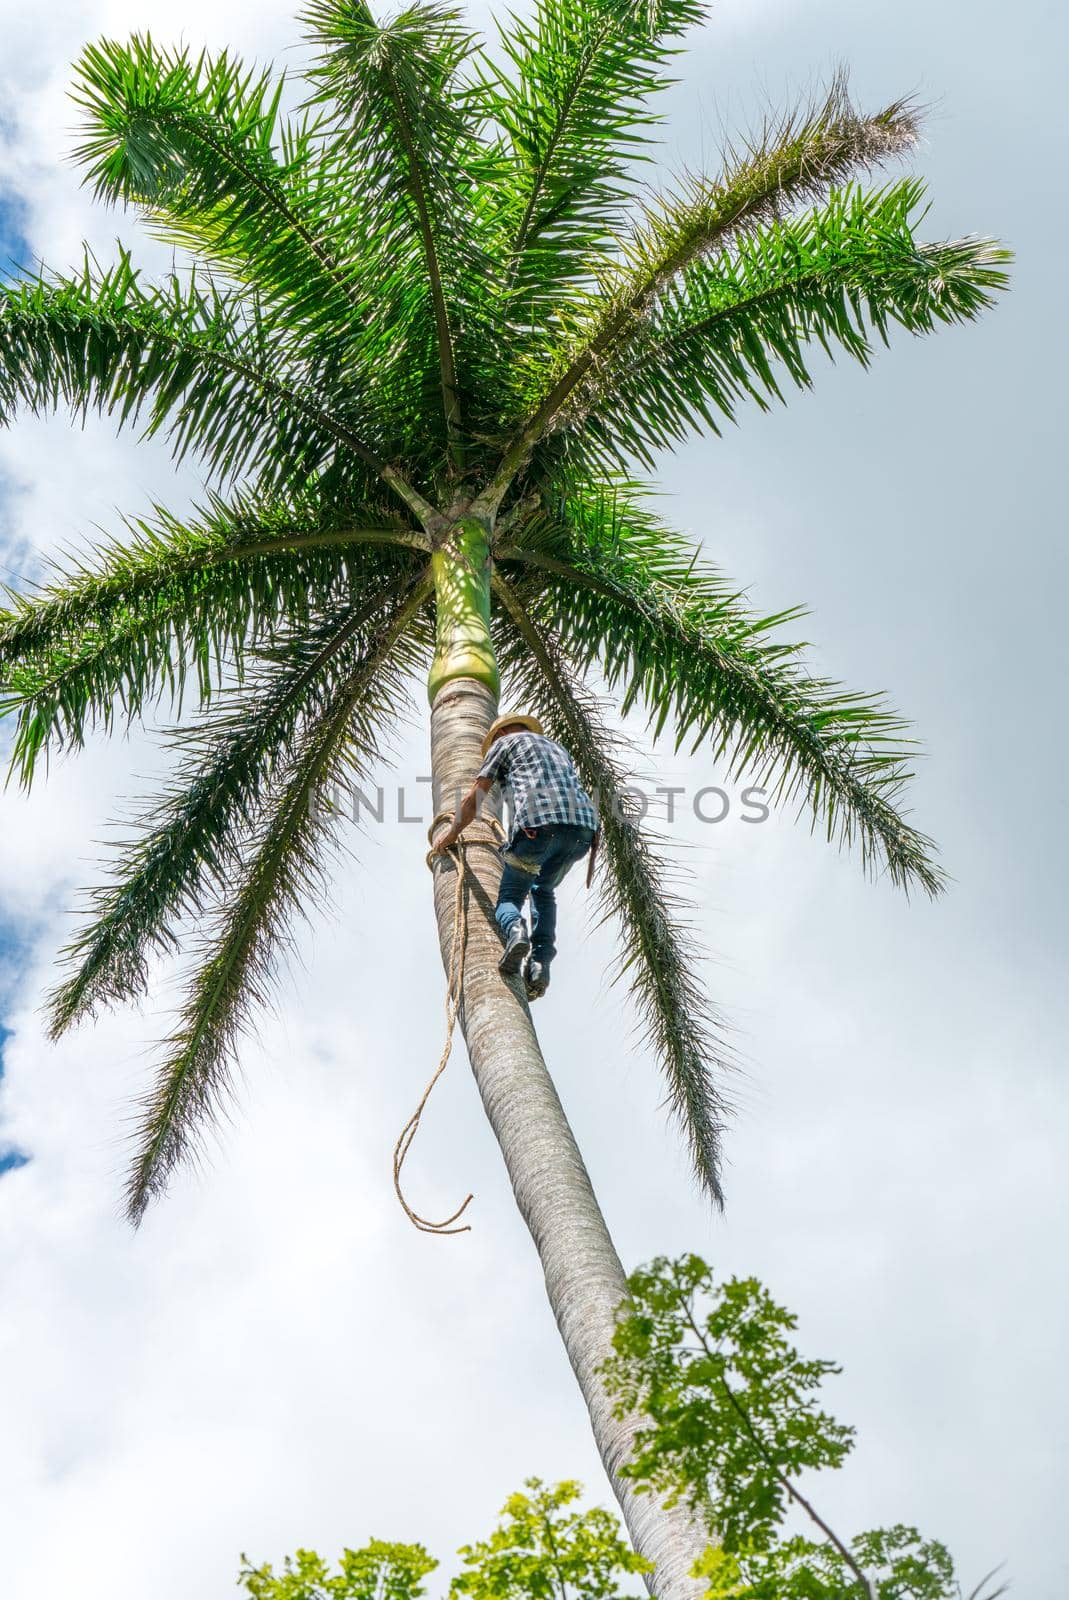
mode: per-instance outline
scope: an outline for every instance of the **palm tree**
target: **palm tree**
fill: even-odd
[[[639,183],[657,119],[651,106],[701,0],[536,0],[531,20],[507,19],[493,60],[448,5],[423,0],[381,25],[360,0],[312,0],[304,16],[313,49],[303,106],[285,116],[283,79],[139,38],[87,47],[76,76],[86,135],[76,155],[101,201],[134,208],[190,265],[148,284],[124,251],[111,266],[28,275],[0,290],[0,412],[96,409],[199,458],[209,481],[203,507],[181,520],[160,509],[29,595],[15,593],[0,621],[4,708],[16,717],[12,764],[26,786],[46,757],[169,702],[198,706],[171,731],[175,773],[94,901],[50,1004],[51,1034],[146,989],[152,959],[173,954],[189,918],[201,932],[183,1003],[142,1110],[126,1203],[136,1223],[226,1098],[233,1059],[296,918],[330,874],[341,827],[337,807],[314,800],[371,770],[415,672],[428,668],[433,772],[440,797],[469,783],[504,679],[572,752],[604,815],[600,894],[622,927],[622,960],[703,1187],[718,1204],[723,1046],[657,852],[620,799],[627,753],[608,730],[589,677],[734,769],[756,770],[778,795],[905,889],[940,890],[931,845],[897,809],[911,756],[902,721],[880,701],[815,677],[780,631],[797,613],[761,617],[660,518],[639,475],[665,446],[808,382],[807,345],[868,361],[878,340],[975,318],[1003,285],[1006,254],[989,241],[917,242],[923,188],[911,178],[864,189],[853,179],[913,146],[918,114],[904,101],[864,115],[841,81],[727,155],[716,178],[683,176],[661,194]],[[704,1541],[679,1510],[634,1494],[621,1476],[633,1425],[611,1415],[598,1375],[625,1280],[516,983],[498,976],[494,854],[473,844],[461,1022],[476,1082],[544,1268],[550,1301],[636,1548],[654,1562],[658,1596],[691,1594],[690,1566]],[[433,888],[444,962],[451,963],[456,863],[439,859]]]

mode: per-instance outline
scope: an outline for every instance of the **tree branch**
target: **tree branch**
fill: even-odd
[[[748,1413],[722,1373],[717,1370],[717,1378],[732,1407],[740,1419],[763,1461],[792,1501],[796,1503],[822,1531],[839,1553],[848,1567],[854,1574],[869,1600],[879,1600],[875,1588],[848,1548],[785,1474],[781,1470],[753,1425]],[[684,1298],[683,1305],[684,1315],[712,1369],[716,1370],[720,1362],[724,1361],[722,1354],[711,1349],[693,1313],[692,1301]]]

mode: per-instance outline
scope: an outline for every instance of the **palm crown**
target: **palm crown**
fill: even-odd
[[[151,956],[175,951],[183,918],[200,919],[203,945],[143,1119],[128,1199],[137,1218],[219,1101],[240,1034],[310,889],[329,870],[335,818],[309,800],[325,786],[371,768],[415,669],[430,667],[431,696],[459,676],[508,685],[568,747],[603,808],[605,905],[623,920],[622,956],[706,1187],[718,1197],[718,1035],[657,853],[616,796],[625,770],[588,675],[734,769],[748,768],[902,887],[940,888],[931,848],[898,809],[912,757],[902,721],[880,702],[814,676],[781,631],[798,613],[761,617],[659,517],[636,472],[695,427],[717,430],[747,400],[763,407],[808,380],[807,345],[866,361],[896,326],[916,334],[977,316],[1003,284],[1006,252],[983,240],[919,243],[923,190],[912,178],[864,189],[851,180],[914,144],[917,114],[904,102],[865,116],[841,83],[725,157],[722,170],[654,195],[639,182],[670,60],[703,8],[694,0],[537,0],[531,21],[508,20],[492,60],[447,5],[417,4],[381,26],[359,0],[314,0],[305,15],[314,50],[304,107],[284,117],[282,81],[232,59],[165,51],[145,37],[86,49],[76,83],[87,132],[77,155],[101,200],[137,207],[154,234],[192,254],[195,265],[148,285],[124,252],[112,267],[30,276],[0,289],[0,411],[98,408],[201,459],[212,485],[194,519],[157,513],[29,596],[14,594],[0,622],[4,707],[17,717],[13,764],[26,785],[46,754],[191,692],[200,709],[171,732],[176,766],[69,949],[70,972],[51,1000],[52,1032],[145,988]]]

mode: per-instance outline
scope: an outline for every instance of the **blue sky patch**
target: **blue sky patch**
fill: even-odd
[[[0,278],[11,278],[19,267],[26,268],[30,259],[30,247],[22,231],[23,206],[8,193],[0,192]]]
[[[5,1011],[18,974],[18,963],[22,948],[8,926],[0,920],[0,1013]],[[7,1144],[0,1137],[0,1176],[27,1164],[30,1158],[25,1152]],[[0,1093],[4,1074],[4,1048],[12,1033],[0,1020]]]
[[[28,264],[30,257],[29,245],[22,231],[23,206],[8,193],[0,193],[0,281],[14,276],[18,267]],[[0,918],[0,1017],[5,1012],[18,977],[20,960],[25,948],[9,926]],[[0,1176],[26,1164],[30,1160],[29,1155],[0,1141]],[[4,1074],[4,1047],[11,1033],[0,1021],[0,1085]]]
[[[20,199],[0,184],[0,283],[14,281],[33,268],[33,253],[24,232],[26,208]],[[19,591],[25,590],[28,582],[26,571],[33,566],[32,552],[27,551],[24,539],[13,542],[9,514],[10,491],[14,485],[10,474],[0,471],[0,584],[10,584]],[[0,729],[0,767],[6,767],[11,735],[4,724]],[[0,1004],[5,995],[0,987]],[[0,939],[4,933],[0,922]],[[0,605],[5,603],[0,593]],[[0,961],[4,958],[0,946]]]

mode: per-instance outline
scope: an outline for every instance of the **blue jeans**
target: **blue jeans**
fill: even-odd
[[[505,863],[496,905],[496,920],[503,936],[507,938],[510,929],[522,913],[528,893],[531,899],[532,958],[547,964],[555,954],[556,903],[554,891],[573,865],[588,853],[594,837],[591,828],[570,824],[548,824],[532,830],[530,834],[520,831],[514,842],[502,852]]]

